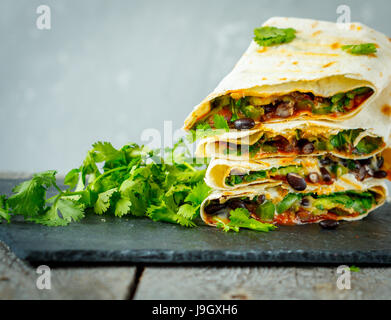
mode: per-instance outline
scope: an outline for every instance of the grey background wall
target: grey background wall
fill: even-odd
[[[180,128],[184,119],[193,106],[206,96],[231,69],[251,41],[253,29],[272,16],[292,16],[337,21],[336,7],[342,3],[351,6],[353,21],[360,21],[391,35],[390,0],[371,1],[261,0],[254,1],[234,0],[176,1],[114,1],[96,0],[92,1],[48,0],[1,0],[0,5],[0,156],[0,171],[25,171],[30,172],[49,169],[57,169],[62,173],[80,164],[91,144],[99,140],[111,141],[117,147],[129,142],[140,142],[140,132],[145,128],[163,129],[163,120],[172,120],[174,129]],[[50,5],[52,17],[52,30],[38,30],[36,26],[36,8],[42,4]]]

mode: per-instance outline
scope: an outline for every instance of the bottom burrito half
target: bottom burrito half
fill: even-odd
[[[360,190],[350,189],[339,191],[332,187],[328,194],[319,194],[312,192],[300,193],[285,185],[281,182],[277,182],[254,185],[232,190],[216,190],[201,204],[201,217],[206,224],[226,229],[243,227],[263,231],[265,226],[282,225],[291,225],[315,223],[325,220],[358,220],[364,218],[372,211],[383,204],[387,197],[387,189],[384,182],[371,180],[366,182],[366,187]]]

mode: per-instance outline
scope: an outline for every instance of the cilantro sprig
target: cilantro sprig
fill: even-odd
[[[295,39],[296,35],[296,30],[292,28],[281,28],[266,26],[254,29],[254,41],[261,46],[271,46],[284,43],[288,43]]]
[[[210,188],[203,181],[205,170],[200,169],[198,164],[194,164],[184,143],[181,139],[172,149],[166,148],[163,155],[158,155],[158,150],[150,151],[143,147],[136,144],[129,144],[117,150],[109,142],[97,142],[88,153],[82,165],[78,168],[72,169],[65,177],[64,184],[68,187],[63,190],[56,183],[56,171],[48,171],[36,174],[29,180],[23,182],[13,189],[13,193],[10,197],[0,196],[0,219],[10,222],[13,216],[22,215],[25,220],[49,226],[64,226],[74,221],[80,221],[88,213],[111,215],[121,217],[126,215],[145,216],[155,221],[163,221],[191,227],[196,225],[194,221],[199,215],[200,205],[210,192]],[[54,189],[58,192],[52,197],[48,198],[47,193],[50,189]]]
[[[341,47],[341,49],[351,54],[356,55],[367,55],[376,53],[377,51],[376,45],[373,43],[363,43],[365,44],[353,45],[345,45]]]

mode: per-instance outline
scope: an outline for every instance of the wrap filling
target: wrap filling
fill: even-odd
[[[353,174],[358,181],[363,181],[369,178],[387,178],[387,172],[383,170],[384,159],[380,154],[367,159],[357,160],[343,159],[330,155],[318,156],[318,167],[316,170],[302,164],[274,167],[266,170],[252,171],[244,173],[237,168],[233,168],[230,173],[225,179],[226,186],[238,187],[243,184],[269,179],[286,182],[294,189],[300,191],[305,191],[307,184],[318,185],[329,185],[333,184],[335,180],[344,175],[349,173]]]
[[[250,217],[260,222],[281,225],[287,225],[313,223],[325,220],[340,220],[344,218],[353,218],[368,213],[380,200],[380,195],[372,191],[359,192],[355,191],[336,192],[328,195],[318,195],[314,193],[289,193],[285,190],[285,195],[279,200],[273,199],[267,199],[267,194],[261,194],[254,197],[241,197],[231,198],[223,203],[218,200],[213,200],[206,204],[204,209],[208,223],[218,225],[229,225],[232,212],[239,208],[248,212]]]
[[[331,118],[337,118],[342,115],[351,113],[367,100],[374,92],[370,87],[361,87],[350,91],[339,93],[331,97],[326,97],[316,96],[312,93],[308,92],[304,93],[296,91],[285,95],[264,97],[250,96],[241,97],[239,93],[232,93],[218,97],[211,101],[211,108],[210,112],[195,124],[194,128],[200,127],[205,128],[205,125],[209,125],[211,129],[221,128],[216,122],[216,115],[222,116],[227,122],[229,128],[241,130],[254,127],[256,123],[268,122],[313,115],[326,115]]]
[[[336,153],[347,157],[352,156],[362,156],[369,155],[383,148],[386,145],[381,137],[363,136],[357,144],[356,140],[366,130],[360,129],[355,129],[343,130],[335,134],[327,135],[319,133],[312,134],[310,130],[304,131],[296,128],[296,134],[288,136],[276,135],[272,133],[265,132],[257,142],[251,146],[245,145],[239,145],[232,143],[220,141],[216,143],[219,148],[223,148],[222,152],[226,155],[233,155],[240,156],[244,153],[249,153],[252,158],[259,158],[275,154],[294,155],[307,155],[322,152],[327,152]]]

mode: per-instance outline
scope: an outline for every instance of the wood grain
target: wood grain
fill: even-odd
[[[145,269],[135,295],[135,299],[204,299],[208,300],[219,299],[391,299],[391,268],[363,268],[358,272],[351,272],[351,290],[338,290],[336,283],[339,274],[336,273],[337,267],[277,267],[270,267],[150,267]]]
[[[51,290],[41,290],[37,289],[36,282],[38,275],[35,268],[33,268],[22,261],[15,256],[4,243],[0,242],[0,299],[106,299],[124,299],[128,298],[135,276],[136,267],[117,267],[51,268]]]

